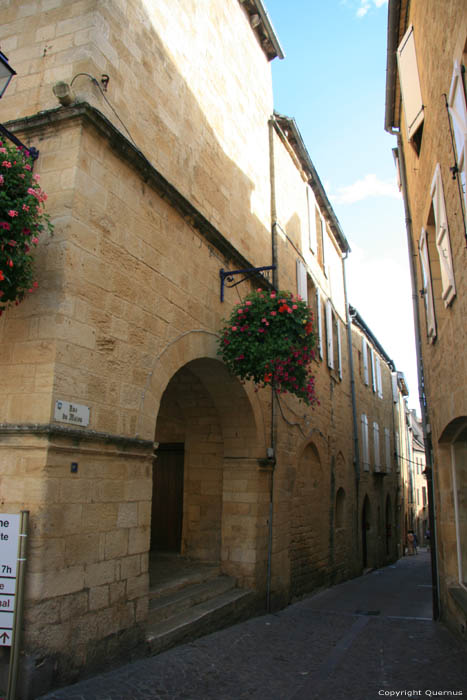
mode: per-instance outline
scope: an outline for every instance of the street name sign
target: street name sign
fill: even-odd
[[[55,404],[54,417],[56,421],[75,425],[88,426],[90,421],[90,408],[87,406],[74,403],[62,400],[57,400]]]
[[[15,602],[15,596],[18,562],[18,545],[21,514],[0,514],[0,646],[11,646],[12,642],[13,619]]]

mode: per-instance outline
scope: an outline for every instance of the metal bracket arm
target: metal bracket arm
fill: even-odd
[[[272,270],[276,269],[276,265],[272,265],[270,266],[265,266],[261,267],[236,270],[224,270],[223,268],[219,271],[220,279],[220,301],[224,302],[224,287],[232,288],[252,277],[255,275],[264,271]],[[234,275],[238,275],[241,274],[245,276],[236,282],[234,282]],[[226,284],[226,281],[233,283],[231,284]]]
[[[34,147],[28,147],[24,144],[11,132],[7,129],[4,125],[0,124],[0,133],[7,137],[11,141],[16,145],[21,148],[28,152],[33,161],[37,159],[39,155],[39,151]]]

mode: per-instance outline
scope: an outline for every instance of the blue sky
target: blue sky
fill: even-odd
[[[358,310],[399,370],[404,372],[410,390],[409,405],[419,411],[411,293],[403,205],[397,186],[392,150],[396,145],[395,138],[384,132],[386,62],[387,0],[265,0],[266,7],[285,54],[285,59],[272,61],[275,110],[295,118],[310,155],[352,250],[347,265],[349,300]]]

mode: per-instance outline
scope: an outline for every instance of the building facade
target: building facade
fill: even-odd
[[[38,688],[67,682],[145,644],[150,590],[158,573],[151,564],[155,552],[168,549],[195,562],[212,562],[255,597],[256,610],[274,609],[314,589],[348,578],[396,558],[395,514],[397,470],[388,453],[396,454],[390,414],[393,410],[389,365],[376,345],[382,397],[367,386],[358,410],[380,426],[380,451],[368,469],[360,464],[352,353],[353,333],[350,329],[344,267],[349,248],[293,119],[273,112],[270,61],[283,55],[261,0],[244,2],[142,1],[59,0],[36,7],[10,1],[1,6],[2,48],[18,73],[1,102],[2,123],[41,154],[35,166],[48,197],[47,208],[56,229],[41,241],[37,256],[38,291],[0,316],[2,421],[0,427],[2,499],[5,512],[29,511],[30,521],[22,650],[22,697],[33,697]],[[311,410],[290,395],[277,396],[231,377],[217,355],[218,330],[241,295],[257,287],[287,289],[307,299],[314,312],[318,343],[314,365],[319,406]],[[255,273],[235,289],[226,281],[221,301],[220,272],[258,268],[273,267],[270,279]]]
[[[385,129],[397,135],[398,146],[395,152],[405,204],[420,371],[419,387],[427,453],[427,498],[431,500],[435,540],[435,586],[439,578],[439,594],[434,610],[439,606],[441,618],[460,634],[465,635],[467,615],[466,482],[467,371],[462,359],[466,333],[466,158],[467,118],[465,73],[467,40],[467,9],[464,2],[457,0],[447,3],[391,0],[389,6]]]

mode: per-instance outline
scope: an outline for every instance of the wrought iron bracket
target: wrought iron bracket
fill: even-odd
[[[33,161],[37,160],[39,155],[39,151],[34,147],[28,147],[20,141],[18,137],[7,129],[4,125],[0,124],[0,133],[6,137],[16,145],[21,148],[28,152]]]
[[[224,270],[223,268],[219,271],[220,279],[220,301],[224,302],[224,287],[232,288],[258,274],[260,274],[265,271],[276,269],[276,265],[272,265],[268,266],[235,270]],[[244,277],[236,282],[234,282],[234,276],[242,274]],[[226,281],[231,282],[231,284],[227,284]]]

